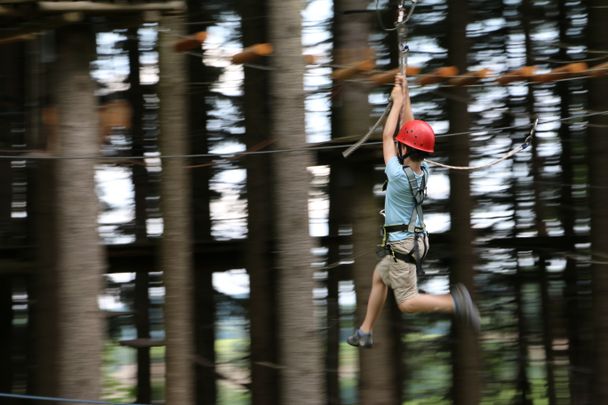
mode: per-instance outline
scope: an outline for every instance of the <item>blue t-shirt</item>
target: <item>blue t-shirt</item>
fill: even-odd
[[[398,225],[403,224],[408,225],[415,205],[414,200],[407,176],[404,171],[403,167],[399,162],[397,156],[393,156],[387,163],[385,170],[388,179],[388,183],[385,196],[385,206],[384,210],[385,216],[385,225]],[[389,233],[388,241],[393,242],[403,240],[413,235],[413,233],[404,231]],[[424,176],[423,171],[419,174],[414,173],[420,188]],[[428,172],[428,165],[423,161],[422,165]],[[423,226],[418,217],[416,226]]]

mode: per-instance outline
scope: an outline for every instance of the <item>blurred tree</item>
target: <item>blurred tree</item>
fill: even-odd
[[[540,297],[542,324],[542,338],[546,359],[545,366],[547,397],[549,405],[556,404],[553,346],[552,313],[549,292],[549,284],[547,272],[547,264],[548,258],[546,252],[538,251],[537,268],[540,278]],[[548,216],[546,205],[541,192],[543,185],[542,169],[545,163],[540,153],[538,142],[532,142],[531,149],[531,173],[533,177],[534,227],[538,237],[547,238],[548,234],[545,220]],[[522,25],[524,33],[525,45],[526,66],[534,66],[536,59],[532,43],[532,15],[533,1],[525,0],[522,3]],[[519,351],[524,360],[527,360],[528,345],[526,340],[526,330],[521,287],[526,283],[521,279],[525,276],[518,262],[518,286],[519,290],[518,309],[521,316],[520,327]],[[527,361],[519,365],[522,378],[518,380],[519,386],[520,404],[532,403],[530,388],[527,371],[521,368],[527,366]],[[535,103],[536,98],[534,85],[529,85],[525,100],[526,113],[531,117],[535,117],[537,113]]]
[[[471,213],[473,208],[469,172],[452,170],[449,174],[450,184],[450,237],[452,250],[451,273],[451,281],[464,283],[474,296],[473,281],[475,259],[472,248],[474,237],[471,222]],[[455,343],[453,355],[453,400],[455,405],[472,405],[480,402],[479,351],[479,345],[474,332],[460,322],[455,322]],[[469,48],[466,35],[469,18],[468,7],[465,0],[448,0],[447,33],[448,64],[457,67],[460,72],[466,72],[468,65],[467,57]],[[470,131],[470,118],[467,107],[469,103],[461,101],[468,99],[467,89],[463,87],[454,87],[446,90],[448,97],[447,111],[451,134]],[[447,154],[451,165],[462,166],[469,165],[470,144],[468,136],[449,137]]]
[[[12,309],[13,305],[12,298],[12,283],[11,276],[0,276],[0,361],[3,366],[0,370],[0,392],[10,392],[12,389],[13,377],[11,355],[13,346],[12,341],[12,328],[13,316]]]
[[[56,190],[57,196],[57,224],[58,228],[57,257],[58,338],[56,347],[58,364],[57,377],[57,394],[61,397],[98,399],[101,393],[101,352],[103,344],[104,330],[98,304],[98,298],[102,290],[102,279],[106,266],[97,229],[98,209],[99,204],[95,191],[95,161],[90,159],[63,159],[58,162]],[[90,75],[90,64],[95,52],[95,37],[89,24],[76,24],[56,30],[57,59],[54,65],[53,90],[58,112],[59,154],[67,156],[96,156],[99,152],[95,91],[95,87]]]
[[[366,194],[354,194],[355,176],[351,167],[352,162],[342,159],[332,161],[329,182],[329,231],[328,262],[330,266],[327,272],[327,317],[326,356],[325,361],[328,404],[340,404],[339,366],[340,362],[339,353],[341,325],[339,299],[339,280],[344,268],[334,265],[343,259],[344,249],[347,242],[345,230],[353,230],[352,217],[352,205],[348,202],[355,198],[368,198],[373,190],[370,186]],[[334,40],[333,59],[335,65],[342,66],[357,62],[369,55],[363,55],[367,49],[369,32],[368,15],[358,14],[345,15],[345,11],[362,10],[366,8],[365,2],[354,0],[336,0],[334,4],[333,35]],[[332,108],[332,139],[366,133],[369,122],[370,108],[367,100],[368,92],[363,86],[353,86],[343,81],[334,81]],[[357,298],[357,302],[362,304],[367,297],[370,281],[370,270],[359,263],[367,261],[356,259],[353,269],[361,272],[360,277],[354,276]],[[363,305],[358,305],[357,313],[361,315],[365,309]],[[360,322],[364,316],[356,316],[355,322]],[[357,282],[364,277],[362,286]],[[364,165],[372,171],[371,165]],[[361,374],[360,379],[368,375]],[[381,340],[385,336],[377,336]],[[362,382],[360,386],[368,385]]]
[[[11,210],[12,192],[12,181],[11,160],[2,160],[0,163],[0,241],[8,239],[8,236],[10,228]],[[0,142],[0,147],[8,147],[11,145],[4,145]]]
[[[9,149],[12,145],[11,135],[14,131],[16,126],[14,121],[21,115],[17,113],[18,106],[16,102],[22,91],[20,87],[21,81],[16,79],[19,75],[16,70],[20,68],[21,63],[4,63],[0,68],[0,109],[2,113],[0,117],[0,134],[8,134],[0,138],[0,149]],[[11,361],[12,343],[12,280],[10,275],[0,277],[0,364],[6,365],[0,372],[0,391],[6,392],[11,390],[13,376]],[[13,176],[10,159],[0,160],[0,245],[7,245],[11,243],[11,224],[13,193]],[[0,47],[0,58],[4,60],[20,60],[23,53],[23,46],[19,44],[14,44]]]
[[[591,315],[585,309],[585,302],[589,295],[581,291],[582,286],[588,286],[587,273],[572,255],[567,255],[564,275],[564,300],[562,301],[566,323],[566,337],[568,341],[568,386],[561,389],[568,389],[571,403],[582,404],[590,404],[590,381],[586,369],[591,357],[591,333],[589,333]],[[580,155],[585,153],[581,142],[585,139],[582,127],[563,122],[558,130],[561,143],[561,181],[559,207],[559,214],[564,232],[564,250],[574,252],[576,249],[576,238],[575,229],[577,208],[581,205],[583,199],[586,213],[587,202],[584,196],[575,198],[575,189],[583,179],[575,174],[586,164]],[[584,38],[578,30],[573,31],[572,26],[575,20],[575,12],[582,6],[581,2],[559,2],[559,43],[570,43],[584,49]],[[576,109],[585,108],[584,103],[576,93],[580,94],[585,82],[577,81],[563,81],[556,84],[560,100],[560,117],[566,118]],[[559,60],[570,60],[569,48],[561,46],[559,50]]]
[[[305,3],[300,0],[269,0],[269,36],[274,48],[272,59],[272,72],[270,84],[270,96],[272,112],[272,133],[278,150],[297,149],[298,153],[282,153],[274,155],[274,174],[276,197],[275,221],[277,236],[278,303],[277,308],[279,315],[279,345],[281,370],[280,393],[280,403],[287,404],[305,402],[310,405],[319,405],[323,402],[321,349],[318,337],[318,325],[314,315],[312,259],[311,253],[312,243],[309,233],[308,199],[309,181],[308,167],[313,164],[310,155],[306,150],[304,103],[301,12]]]
[[[13,63],[5,63],[0,66],[0,109],[1,113],[0,118],[0,148],[7,149],[19,143],[17,136],[22,116],[21,112],[23,87],[24,80],[20,77],[20,71],[23,67],[24,45],[18,44],[5,44],[0,47],[0,59],[9,60]],[[0,244],[8,243],[11,231],[11,217],[13,194],[13,173],[10,160],[2,159],[0,163]]]
[[[170,405],[187,405],[195,403],[194,384],[194,339],[192,255],[192,240],[190,196],[191,186],[186,158],[163,159],[161,190],[161,204],[163,219],[163,235],[161,245],[161,268],[164,274],[165,290],[165,339],[166,343],[165,364],[166,368],[165,391],[165,404]],[[187,110],[186,99],[186,68],[185,55],[175,52],[173,47],[176,37],[184,35],[184,16],[180,13],[162,15],[160,26],[164,29],[160,32],[159,47],[159,63],[160,75],[159,86],[160,110],[160,150],[162,155],[184,155],[188,153],[188,143],[186,119]]]
[[[607,134],[608,122],[608,114],[594,116],[590,118],[588,130],[589,172],[589,181],[591,220],[592,282],[594,336],[593,337],[593,391],[592,404],[608,403],[608,261],[607,257],[608,247],[608,209],[608,189],[607,185],[608,161],[608,138]],[[588,49],[591,52],[608,49],[608,11],[605,0],[590,0],[587,4],[589,16],[587,31]],[[608,77],[602,76],[591,80],[589,91],[589,110],[607,112],[608,108]]]
[[[273,405],[278,403],[277,370],[271,365],[277,363],[276,288],[276,277],[275,268],[271,252],[275,251],[273,243],[273,214],[268,205],[275,192],[272,179],[272,160],[264,155],[248,155],[245,161],[247,172],[247,189],[248,229],[246,251],[246,263],[250,278],[250,293],[251,381],[251,397],[253,405]],[[256,150],[270,144],[269,71],[245,65],[243,110],[246,134],[246,145],[248,150]],[[243,48],[268,41],[267,26],[267,18],[248,18],[248,16],[267,16],[267,0],[240,0],[239,9],[242,17]],[[256,60],[256,65],[265,62]]]
[[[399,346],[402,336],[401,315],[398,311],[391,290],[389,290],[386,303],[374,326],[374,350],[359,349],[359,404],[402,404],[401,392],[403,374],[401,372],[402,364]],[[375,246],[378,242],[377,237],[381,224],[379,220],[380,216],[375,214],[379,211],[378,200],[374,197],[373,188],[378,181],[374,170],[368,166],[359,164],[353,169],[356,180],[352,195],[356,197],[351,200],[353,216],[353,239],[355,262],[352,267],[357,296],[357,318],[359,322],[363,320],[371,287],[372,273],[377,261],[375,253]]]
[[[197,359],[196,378],[196,404],[215,404],[217,397],[215,354],[215,331],[216,305],[214,301],[213,274],[203,263],[196,262],[194,273],[195,294],[194,298],[195,348]],[[205,154],[209,152],[207,127],[208,107],[205,101],[209,94],[209,88],[216,80],[221,71],[216,71],[203,63],[202,53],[195,49],[187,58],[188,83],[187,100],[188,121],[187,137],[191,154]],[[210,193],[209,182],[211,167],[206,165],[192,168],[190,177],[192,193],[191,199],[192,203],[193,242],[195,247],[211,240]],[[187,26],[188,34],[192,34],[206,30],[213,22],[208,10],[209,2],[198,0],[188,0]]]
[[[126,44],[128,52],[129,64],[129,99],[132,112],[130,125],[132,141],[131,151],[133,156],[144,156],[143,103],[143,95],[140,77],[140,70],[139,33],[138,27],[130,27],[128,31]],[[147,219],[146,198],[149,192],[147,170],[143,164],[134,164],[132,171],[132,177],[135,199],[135,241],[138,245],[147,241]],[[138,268],[135,275],[134,316],[138,339],[150,339],[149,310],[149,274],[147,268]],[[137,386],[136,403],[151,403],[151,396],[150,347],[137,347]]]
[[[58,316],[57,259],[58,250],[57,223],[57,178],[56,174],[58,160],[41,160],[29,165],[28,178],[28,218],[30,219],[28,232],[31,245],[36,246],[35,259],[36,270],[27,290],[31,303],[28,314],[29,322],[28,326],[31,332],[31,347],[29,367],[33,372],[29,384],[29,392],[42,395],[57,395],[57,363]],[[50,34],[32,41],[29,45],[27,68],[28,100],[33,107],[28,114],[27,135],[27,145],[33,149],[44,150],[50,146],[47,142],[50,132],[48,126],[43,126],[40,117],[42,105],[41,99],[50,97],[53,82],[47,72],[48,65],[41,65],[42,52],[51,53],[52,47],[48,46]],[[59,153],[54,149],[49,149],[48,153]],[[46,39],[47,47],[42,45]]]
[[[352,267],[357,303],[355,322],[357,328],[364,318],[371,287],[373,269],[376,264],[375,245],[379,243],[378,234],[381,224],[381,216],[377,214],[380,208],[381,201],[374,196],[374,186],[379,180],[373,166],[383,163],[379,147],[375,153],[370,154],[363,150],[345,160],[338,160],[332,164],[330,178],[330,235],[335,246],[330,251],[330,264],[339,261],[340,241],[340,230],[352,224],[354,251],[355,260]],[[387,302],[374,327],[374,339],[377,343],[372,351],[359,349],[359,404],[401,404],[401,357],[397,349],[401,336],[400,323],[394,317],[395,303],[390,290]],[[369,37],[371,33],[371,23],[375,22],[374,14],[363,12],[367,7],[367,2],[359,0],[337,0],[334,7],[334,63],[339,66],[346,66],[365,60],[376,61],[369,43]],[[366,133],[372,122],[369,100],[369,87],[345,81],[334,82],[332,133],[334,137],[361,136]],[[331,283],[337,291],[337,278],[330,275],[342,270],[340,266],[329,270]],[[336,329],[336,339],[339,331],[339,318],[330,316],[327,321]],[[338,360],[337,355],[327,368],[338,370]],[[338,392],[335,386],[330,392],[330,401],[334,401]],[[328,347],[328,357],[337,352],[337,345]],[[390,47],[395,48],[395,38],[391,37]],[[337,375],[332,384],[337,385]]]

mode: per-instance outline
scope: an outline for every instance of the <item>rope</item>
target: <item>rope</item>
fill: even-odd
[[[335,145],[324,142],[319,144],[313,144],[310,146],[291,148],[262,150],[248,150],[240,152],[220,153],[205,153],[195,154],[165,155],[157,154],[148,156],[142,155],[118,156],[88,155],[52,155],[44,151],[30,149],[22,150],[18,150],[18,153],[10,154],[14,151],[0,149],[0,160],[28,160],[30,161],[41,160],[51,161],[56,160],[69,160],[88,159],[97,160],[101,162],[112,162],[119,161],[133,163],[129,161],[154,160],[179,159],[201,159],[205,158],[216,159],[216,161],[225,161],[253,155],[268,155],[284,153],[295,153],[305,151],[314,151],[338,149],[344,148],[344,145]],[[523,129],[528,125],[515,125],[511,126],[487,129],[483,131],[475,130],[442,134],[435,136],[441,138],[457,136],[465,136],[485,132],[494,133],[516,129]],[[544,120],[543,124],[558,122],[565,122],[574,120],[578,120],[595,116],[608,114],[608,110],[599,111],[587,110],[592,112],[583,114],[553,119]],[[373,146],[381,144],[381,140],[367,143],[362,146]],[[335,142],[340,140],[344,141],[351,138],[350,136],[333,139],[332,141]]]
[[[405,5],[405,0],[400,0],[398,7],[398,17],[395,26],[392,30],[397,30],[398,34],[399,62],[399,67],[400,73],[404,78],[407,64],[407,57],[409,49],[406,43],[407,29],[406,24],[410,19],[417,4],[417,0],[412,0],[412,4],[408,12],[406,14]],[[389,101],[383,113],[368,132],[357,142],[345,150],[341,155],[346,158],[362,145],[371,135],[379,125],[386,117],[390,111],[392,106],[392,100],[389,99]],[[378,11],[378,1],[376,1],[376,8]],[[383,27],[386,32],[388,30]]]
[[[490,167],[499,163],[511,157],[522,150],[528,147],[535,133],[538,122],[538,118],[536,118],[528,136],[526,138],[522,144],[507,153],[503,156],[491,162],[474,166],[454,166],[441,163],[431,160],[425,159],[429,164],[453,170],[476,170]]]
[[[68,403],[86,404],[103,405],[150,405],[146,404],[128,403],[129,404],[103,401],[91,400],[71,399],[67,398],[44,396],[40,396],[20,394],[0,393],[0,397],[29,400],[50,401]]]
[[[374,133],[379,124],[384,121],[390,110],[392,106],[392,100],[390,100],[386,107],[379,119],[375,123],[366,134],[355,143],[342,152],[343,157],[347,158],[351,154],[357,149],[364,143],[365,143],[370,136]]]

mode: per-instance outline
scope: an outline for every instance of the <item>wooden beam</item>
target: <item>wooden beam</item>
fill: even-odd
[[[177,52],[185,52],[201,46],[202,43],[206,40],[207,36],[207,32],[201,31],[183,38],[176,42],[173,49]]]
[[[15,35],[11,37],[0,38],[0,46],[14,43],[23,41],[27,41],[32,40],[36,38],[36,35],[32,33],[28,33],[30,34],[21,34]]]
[[[141,338],[142,339],[138,339],[122,340],[118,342],[122,346],[138,348],[160,347],[165,345],[165,341],[161,340]]]
[[[230,61],[234,64],[240,64],[249,62],[263,56],[268,56],[272,54],[273,48],[271,44],[267,43],[258,43],[250,46],[244,49],[240,52],[233,55]]]
[[[458,75],[458,68],[454,66],[446,66],[444,67],[440,67],[427,74],[421,75],[418,79],[418,83],[421,85],[425,85],[443,82],[454,76]]]
[[[319,58],[318,56],[310,54],[305,54],[304,56],[304,60],[305,64],[310,65],[316,65]]]
[[[580,76],[584,75],[588,73],[588,68],[586,63],[582,62],[578,62],[576,63],[571,63],[552,70],[549,72],[532,76],[532,81],[538,82],[545,83],[572,77]]]
[[[520,68],[509,72],[497,78],[497,82],[502,85],[505,85],[515,81],[521,81],[526,80],[530,78],[535,74],[537,67],[535,66],[524,66]]]
[[[399,68],[395,68],[390,70],[382,72],[377,72],[372,74],[369,78],[375,85],[383,85],[391,83],[394,81],[395,75],[399,73],[400,69]],[[411,66],[407,66],[406,73],[407,77],[418,75],[421,69],[418,67]]]
[[[452,78],[448,81],[450,85],[460,86],[464,86],[473,84],[484,78],[487,78],[492,72],[488,69],[480,69],[480,70],[468,72],[463,75],[457,76]]]
[[[346,80],[360,73],[367,72],[371,71],[375,66],[375,60],[370,58],[368,59],[362,60],[354,63],[344,68],[335,70],[332,74],[332,78],[335,80]]]
[[[605,63],[599,64],[594,66],[589,69],[589,73],[594,77],[599,77],[608,74],[608,62],[603,62]]]
[[[146,3],[126,4],[106,3],[91,1],[37,1],[38,9],[43,12],[57,13],[72,12],[94,13],[101,12],[110,12],[114,13],[131,12],[158,11],[186,11],[186,6],[184,1],[173,1]]]

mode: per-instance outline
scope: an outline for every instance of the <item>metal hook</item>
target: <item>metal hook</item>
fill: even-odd
[[[534,122],[527,137],[525,139],[523,144],[522,145],[522,149],[525,149],[530,143],[532,139],[532,138],[535,134],[539,119],[536,117]]]
[[[403,23],[408,22],[412,15],[417,4],[417,0],[411,0],[411,5],[408,12],[407,11],[407,15],[405,15],[405,0],[402,0],[399,5],[399,15],[398,22],[399,24],[399,22]],[[402,12],[405,16],[404,18],[402,14]]]

